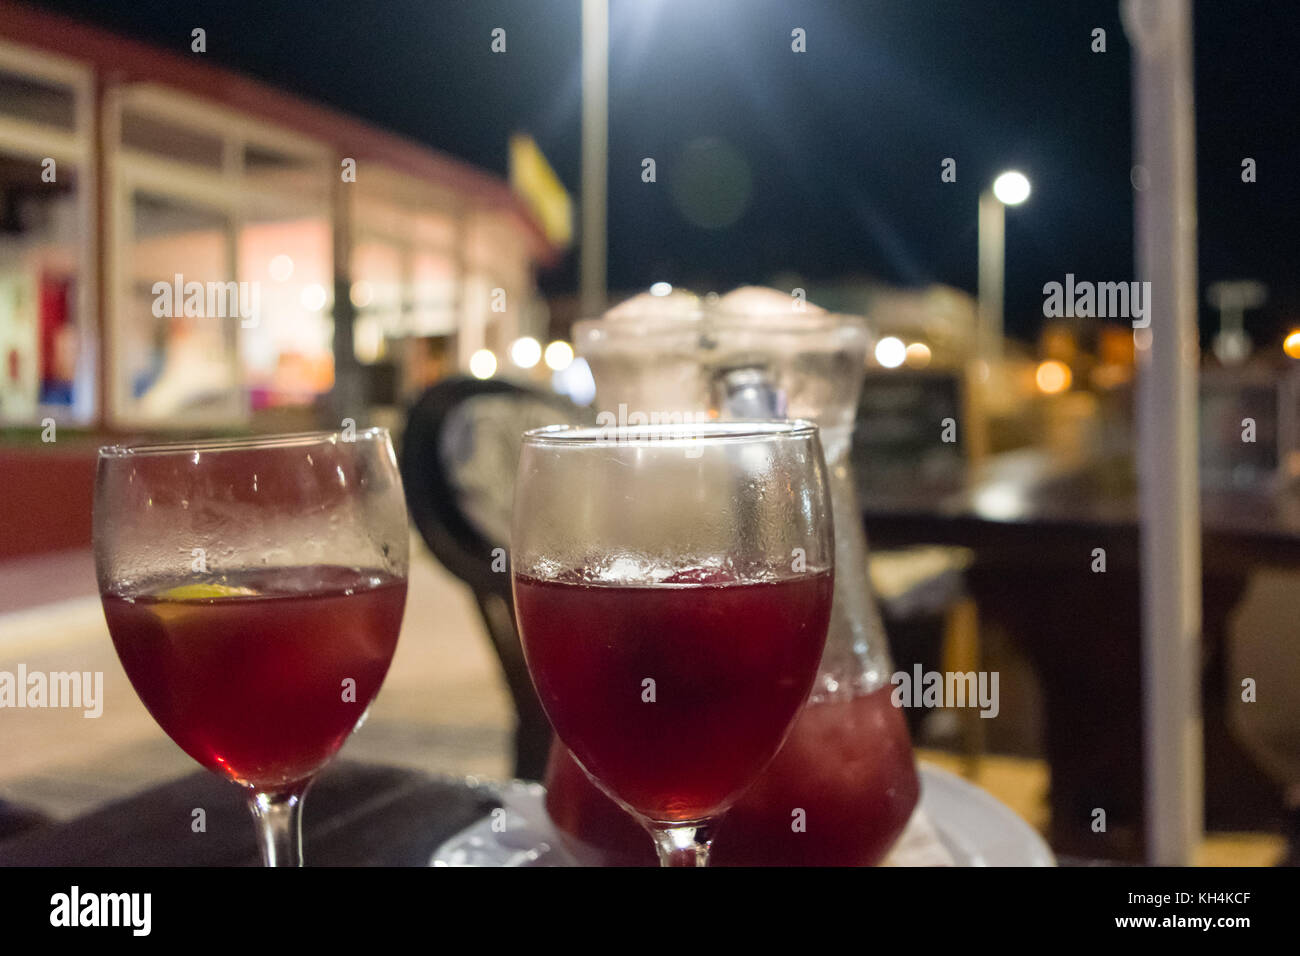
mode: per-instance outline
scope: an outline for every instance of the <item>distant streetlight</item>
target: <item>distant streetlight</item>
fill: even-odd
[[[547,366],[554,371],[564,371],[574,360],[574,352],[572,346],[567,341],[557,340],[552,342],[545,348],[544,357]]]
[[[469,368],[471,373],[476,379],[489,379],[495,374],[497,367],[497,360],[495,354],[487,349],[482,349],[475,352],[469,360]]]
[[[905,360],[908,367],[925,368],[930,364],[932,357],[931,349],[925,343],[915,342],[906,346],[905,355]]]
[[[1283,341],[1283,349],[1286,355],[1293,359],[1300,360],[1300,328],[1290,332]]]
[[[874,349],[875,358],[880,365],[887,368],[896,368],[904,363],[906,356],[906,346],[898,337],[888,336],[879,340]]]
[[[977,355],[990,371],[990,382],[1000,364],[1003,348],[1003,298],[1005,263],[1005,205],[1019,205],[1029,197],[1031,189],[1028,178],[1018,171],[1007,171],[996,177],[991,188],[983,191],[979,197],[978,270],[979,322],[977,332]]]
[[[542,356],[542,349],[540,343],[533,337],[525,336],[516,340],[511,347],[511,358],[515,365],[523,369],[535,367]]]
[[[1070,387],[1072,380],[1072,372],[1068,365],[1058,360],[1048,360],[1041,362],[1037,367],[1035,377],[1038,388],[1045,394],[1052,395],[1062,393]]]
[[[1026,200],[1030,195],[1031,187],[1027,178],[1021,173],[1017,171],[1008,171],[998,176],[993,183],[993,191],[996,198],[1005,205],[1018,205]]]
[[[1218,281],[1207,287],[1207,301],[1220,312],[1220,330],[1213,340],[1212,347],[1215,354],[1225,365],[1241,364],[1249,355],[1252,347],[1251,337],[1244,331],[1244,312],[1261,306],[1267,301],[1268,287],[1257,280]]]

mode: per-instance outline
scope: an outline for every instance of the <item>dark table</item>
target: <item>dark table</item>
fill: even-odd
[[[1052,846],[1061,854],[1140,860],[1143,849],[1140,550],[1136,485],[1127,469],[1062,463],[1036,451],[997,455],[975,471],[964,488],[935,491],[860,488],[866,529],[872,548],[927,543],[965,546],[976,555],[967,580],[983,619],[1001,625],[1028,658],[1044,688],[1046,753],[1051,769]],[[1203,553],[1203,682],[1207,823],[1216,828],[1233,829],[1283,820],[1280,786],[1259,769],[1229,729],[1230,692],[1240,689],[1238,675],[1228,674],[1225,653],[1228,620],[1256,567],[1300,567],[1300,496],[1246,492],[1207,492],[1202,495]],[[1107,833],[1092,832],[1092,811],[1098,806],[1107,809]],[[1094,548],[1105,548],[1107,573],[1091,572]]]
[[[219,867],[261,866],[254,825],[241,789],[207,771],[198,771],[64,823],[34,828],[0,842],[0,866],[122,867],[143,866]],[[304,859],[308,866],[373,866],[426,867],[438,846],[502,805],[492,785],[404,769],[341,760],[327,768],[309,791],[303,810]],[[206,832],[193,831],[194,809],[206,810]],[[1068,866],[1095,865],[1103,861],[1058,857],[1059,864]]]
[[[103,808],[69,822],[37,828],[0,843],[0,866],[261,866],[254,824],[241,789],[211,773],[200,771]],[[465,780],[433,776],[413,770],[342,761],[328,767],[310,789],[303,808],[304,859],[311,866],[426,866],[437,846],[499,805],[490,788],[475,786]],[[193,831],[194,809],[205,810],[206,832]]]

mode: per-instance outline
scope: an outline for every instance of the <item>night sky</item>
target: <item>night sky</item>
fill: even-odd
[[[1079,279],[1117,281],[1133,276],[1129,50],[1115,1],[1039,0],[611,0],[609,287],[633,291],[661,278],[702,291],[794,274],[809,280],[872,276],[907,285],[941,282],[976,291],[976,197],[999,170],[1017,167],[1030,177],[1035,193],[1007,216],[1007,327],[1029,337],[1041,322],[1042,285],[1073,271]],[[121,0],[43,0],[38,5],[189,55],[190,29],[205,27],[210,59],[504,174],[508,134],[519,129],[533,134],[576,200],[579,190],[580,96],[579,0]],[[1271,287],[1269,304],[1246,319],[1259,342],[1276,342],[1286,325],[1300,325],[1298,80],[1300,3],[1239,0],[1195,4],[1201,282],[1258,277]],[[576,253],[541,279],[548,292],[575,291]],[[497,26],[507,30],[507,54],[490,52],[490,33]],[[1241,182],[1241,159],[1257,159],[1258,182]],[[658,183],[641,182],[642,158],[656,158]],[[807,54],[791,52],[792,28],[807,30]],[[943,158],[957,160],[957,183],[940,182]],[[1106,30],[1107,53],[1091,53],[1091,32]],[[1218,322],[1202,295],[1202,330]]]

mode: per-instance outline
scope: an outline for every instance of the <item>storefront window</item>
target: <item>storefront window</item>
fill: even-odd
[[[89,263],[90,205],[88,196],[90,144],[88,77],[72,66],[36,59],[0,43],[0,424],[38,426],[48,419],[79,424],[94,417],[96,344],[91,318],[94,290]]]
[[[128,286],[120,302],[121,313],[115,348],[119,400],[128,420],[159,421],[185,416],[187,421],[222,421],[242,413],[235,356],[236,336],[244,314],[255,315],[254,297],[236,287],[233,296],[225,281],[232,273],[227,237],[231,226],[227,214],[217,209],[156,194],[135,192],[131,204],[132,236],[127,252]]]
[[[380,239],[365,239],[353,250],[351,300],[355,309],[354,350],[359,361],[370,365],[387,357],[387,341],[401,334],[403,327],[402,305],[403,301],[402,250],[394,243]]]
[[[412,256],[413,296],[409,328],[411,334],[422,337],[443,336],[450,334],[456,330],[456,269],[454,261],[447,255],[420,250]]]
[[[240,234],[238,249],[240,279],[260,289],[260,318],[240,331],[240,355],[251,407],[255,411],[270,407],[309,405],[333,385],[332,334],[332,258],[330,224],[323,217],[279,218],[267,217],[245,222]]]
[[[333,273],[327,150],[199,101],[146,88],[128,88],[117,92],[120,149],[116,158],[119,203],[130,209],[130,230],[122,263],[116,267],[113,355],[109,356],[115,382],[114,420],[132,427],[227,426],[246,423],[250,415],[266,409],[311,405],[332,386]]]

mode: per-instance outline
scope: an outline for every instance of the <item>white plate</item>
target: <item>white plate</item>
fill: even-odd
[[[925,857],[930,860],[946,855],[957,866],[1055,866],[1055,857],[1040,836],[1011,810],[983,790],[953,774],[930,764],[918,764],[922,788],[916,823],[923,819],[942,845]],[[502,803],[500,808],[446,841],[436,850],[429,864],[435,866],[577,866],[577,862],[563,849],[544,808],[545,789],[540,785],[514,781],[492,788]],[[906,860],[894,860],[898,865],[907,865]]]
[[[958,866],[1056,866],[1056,860],[1048,845],[1037,832],[1009,808],[981,788],[952,773],[930,764],[920,763],[919,768],[923,788],[919,808],[928,816],[940,840]]]

